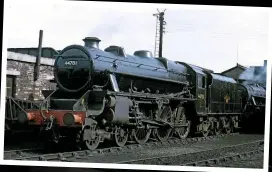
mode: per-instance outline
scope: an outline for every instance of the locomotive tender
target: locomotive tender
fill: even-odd
[[[214,73],[212,71],[182,62],[173,61],[160,57],[155,59],[149,51],[137,51],[132,55],[127,55],[122,47],[110,46],[104,50],[99,49],[99,39],[94,37],[85,37],[85,46],[77,45],[70,45],[63,49],[56,58],[54,68],[54,78],[58,86],[57,90],[53,91],[44,101],[40,110],[26,110],[18,113],[18,121],[40,127],[47,131],[52,131],[53,140],[57,141],[64,137],[71,138],[81,145],[89,149],[96,149],[100,143],[107,139],[115,141],[116,145],[121,146],[125,145],[128,140],[132,139],[140,144],[145,143],[152,135],[161,141],[165,141],[173,134],[180,138],[185,138],[190,134],[200,133],[206,136],[223,132],[229,133],[239,126],[239,116],[243,113],[245,104],[243,96],[247,94],[247,88],[237,83],[234,79]]]

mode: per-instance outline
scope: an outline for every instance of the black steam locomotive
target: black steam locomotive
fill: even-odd
[[[245,91],[244,91],[242,96],[243,108],[243,112],[240,117],[240,121],[241,121],[240,125],[243,129],[244,131],[251,132],[259,132],[263,133],[264,132],[265,120],[265,113],[266,93],[266,89],[263,87],[257,84],[249,83],[243,83],[242,86],[243,86]]]
[[[27,110],[18,114],[18,118],[21,123],[42,127],[46,131],[52,131],[53,139],[57,141],[64,137],[68,137],[89,149],[94,149],[106,139],[114,140],[118,146],[123,146],[130,138],[140,144],[145,143],[152,135],[161,141],[167,140],[172,134],[180,138],[186,138],[189,133],[193,134],[200,133],[205,137],[210,134],[231,133],[234,129],[239,127],[240,116],[253,107],[264,105],[265,101],[265,91],[258,87],[239,84],[233,79],[200,67],[182,62],[172,61],[162,57],[156,58],[148,51],[137,51],[132,55],[127,55],[122,47],[110,46],[104,50],[99,49],[99,38],[88,37],[84,39],[85,46],[77,45],[71,45],[63,49],[56,58],[54,68],[54,78],[58,88],[47,97],[39,110]]]

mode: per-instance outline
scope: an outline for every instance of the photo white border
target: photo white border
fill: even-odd
[[[267,172],[268,171],[269,165],[269,149],[270,131],[270,126],[271,108],[271,85],[272,65],[272,59],[271,61],[272,55],[272,34],[271,30],[272,26],[272,13],[271,9],[267,12],[269,13],[269,17],[268,36],[268,45],[267,64],[267,75],[266,98],[266,108],[265,115],[266,113],[265,120],[265,127],[264,152],[264,162],[263,160],[264,166],[264,170],[265,168]]]
[[[5,108],[6,86],[6,82],[7,64],[7,35],[4,34],[7,33],[7,25],[4,23],[7,23],[7,16],[5,12],[5,9],[7,9],[7,0],[4,0],[3,25],[3,29],[2,52],[2,58],[1,56],[2,63],[1,70],[2,68],[1,75],[1,101],[0,110],[0,114],[2,114],[4,115],[1,115],[0,126],[5,126]],[[0,153],[0,164],[4,164],[3,159],[4,145],[4,135],[5,127],[0,127],[0,137],[3,138],[3,139],[0,139],[0,148],[1,146]]]
[[[222,172],[231,170],[232,171],[268,171],[269,142],[270,130],[270,110],[271,88],[271,62],[270,58],[272,54],[272,36],[271,32],[269,33],[268,50],[269,50],[267,60],[267,78],[266,103],[267,101],[266,110],[266,114],[265,123],[265,131],[264,164],[264,169],[237,168],[209,167],[190,167],[176,166],[146,165],[124,164],[93,163],[63,162],[30,161],[3,160],[4,143],[4,139],[1,139],[0,143],[2,147],[0,154],[0,164],[7,165],[37,166],[60,167],[92,168],[111,169],[127,169],[156,170],[179,171],[183,170],[186,171],[222,171]],[[266,7],[244,7],[205,5],[198,5],[176,4],[164,4],[144,3],[144,5],[141,3],[112,2],[102,2],[104,3],[92,1],[94,3],[101,4],[101,7],[105,7],[107,5],[111,7],[120,7],[124,9],[130,9],[132,3],[134,7],[148,8],[147,9],[156,7],[159,8],[175,9],[176,8],[180,9],[180,5],[184,9],[195,9],[193,10],[202,9],[208,10],[210,9],[215,10],[229,9],[238,10],[242,8],[245,10],[258,11],[267,11],[269,14],[269,28],[272,28],[272,12]],[[15,0],[4,0],[3,27],[3,40],[2,59],[1,96],[1,110],[2,118],[0,126],[5,126],[5,103],[6,87],[5,89],[6,82],[7,50],[7,35],[4,34],[7,33],[7,24],[8,20],[7,11],[9,3],[13,1],[17,3],[25,3],[29,2],[34,3],[40,2],[41,3],[68,3],[62,0],[33,1],[27,0],[23,1]],[[71,3],[91,3],[88,1],[68,1]],[[4,127],[2,127],[1,129],[0,137],[4,138]]]

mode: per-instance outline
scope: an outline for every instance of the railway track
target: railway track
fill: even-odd
[[[218,139],[222,139],[226,137],[236,136],[240,134],[238,133],[233,133],[229,134],[223,134],[215,136],[203,137],[198,137],[183,139],[172,138],[170,139],[166,142],[156,142],[152,141],[141,145],[137,144],[130,144],[126,145],[123,147],[112,147],[93,150],[71,151],[67,152],[63,152],[44,154],[38,153],[32,154],[31,149],[29,150],[23,150],[21,153],[20,150],[12,151],[5,151],[4,154],[4,159],[21,160],[25,160],[48,161],[76,161],[79,159],[83,160],[82,159],[107,153],[114,153],[116,154],[121,153],[130,152],[133,150],[137,150],[147,149],[166,146],[177,145],[188,145],[196,143],[201,143],[207,141]]]
[[[263,168],[264,151],[262,150],[258,150],[254,151],[251,151],[242,153],[236,156],[231,157],[229,156],[225,157],[221,157],[216,160],[216,163],[210,162],[205,163],[205,166],[210,166],[210,167],[214,166],[238,168]],[[198,165],[201,166],[201,164]]]
[[[178,144],[172,144],[168,146],[162,147],[164,146],[153,148],[155,147],[146,148],[144,149],[132,150],[129,152],[109,153],[102,155],[95,155],[75,160],[81,162],[106,163],[129,163],[159,165],[180,165],[196,161],[200,161],[219,157],[223,156],[227,156],[248,151],[256,150],[256,148],[263,147],[262,143],[264,138],[263,135],[248,135],[243,134],[239,135],[235,135],[230,137],[224,137],[220,139],[214,139],[208,140],[204,142],[198,142],[191,144],[180,145]],[[235,145],[240,145],[240,147],[236,149],[231,147]],[[258,143],[251,144],[247,143],[257,142]]]
[[[57,145],[52,145],[52,143],[48,145],[48,142],[46,146],[46,144],[42,144],[37,147],[37,144],[33,144],[35,143],[34,141],[32,145],[27,145],[27,147],[20,147],[22,146],[16,147],[14,144],[12,148],[8,147],[10,146],[5,147],[4,155],[4,159],[13,159],[27,157],[32,156],[36,156],[44,154],[52,153],[56,153],[68,151],[79,150],[74,147],[72,148],[66,145],[61,147]]]
[[[213,166],[220,163],[220,162],[229,161],[234,161],[238,158],[241,158],[245,156],[250,155],[257,153],[263,152],[263,146],[262,146],[264,142],[263,140],[257,140],[259,141],[255,141],[247,143],[237,144],[229,146],[226,146],[215,149],[211,148],[212,149],[203,150],[185,154],[183,153],[176,155],[162,156],[140,159],[124,161],[117,162],[117,163],[122,164],[137,164],[160,165],[169,165],[192,166]],[[231,155],[223,156],[225,154],[229,154]],[[211,158],[208,157],[213,157]]]
[[[42,148],[36,148],[32,149],[19,149],[4,151],[4,159],[8,159],[16,157],[20,158],[18,157],[32,156],[40,153],[43,152],[44,149]]]
[[[264,149],[262,148],[261,148],[254,150],[250,151],[246,151],[241,153],[239,153],[232,155],[227,156],[223,156],[216,158],[210,159],[194,162],[188,163],[182,165],[189,166],[210,166],[222,165],[222,164],[234,162],[245,159],[251,156],[262,154],[264,153]]]

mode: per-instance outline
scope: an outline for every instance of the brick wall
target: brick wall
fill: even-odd
[[[40,74],[39,78],[35,83],[34,80],[34,68],[36,57],[17,53],[8,52],[7,66],[7,70],[12,71],[16,71],[20,73],[16,76],[14,86],[15,84],[15,98],[26,100],[30,98],[32,93],[35,100],[41,100],[45,98],[42,94],[42,90],[50,90],[55,89],[55,84],[50,82],[51,79],[53,79],[53,59],[49,60],[45,58],[41,58]]]

